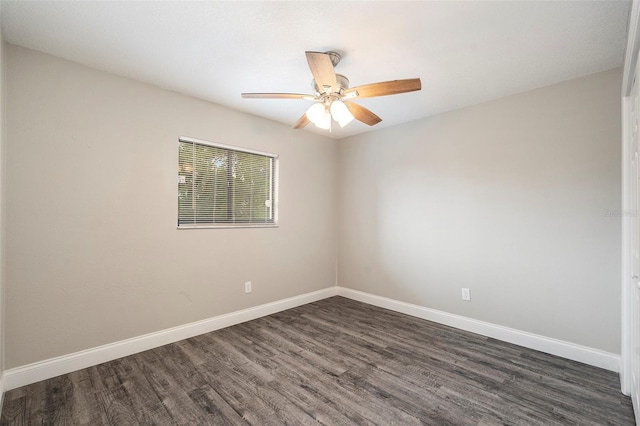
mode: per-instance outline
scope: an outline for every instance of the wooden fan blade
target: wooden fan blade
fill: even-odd
[[[347,89],[344,93],[346,98],[364,98],[390,95],[421,90],[421,82],[419,78],[413,78],[415,79],[396,80],[369,84]]]
[[[240,95],[244,98],[270,99],[300,99],[313,100],[315,99],[313,95],[306,94],[290,93],[243,93]]]
[[[344,103],[352,114],[353,114],[354,118],[370,126],[372,126],[382,121],[382,119],[372,112],[366,108],[358,104],[346,101]]]
[[[308,64],[316,83],[321,91],[329,93],[337,86],[335,71],[330,56],[325,53],[308,51],[305,52]],[[328,87],[331,89],[326,89]]]
[[[292,129],[301,129],[307,126],[310,122],[310,121],[307,117],[306,113],[302,115],[298,120],[292,127]]]

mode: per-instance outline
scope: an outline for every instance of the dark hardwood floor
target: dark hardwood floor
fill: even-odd
[[[15,424],[159,425],[232,424],[279,425],[283,424],[484,425],[634,425],[631,401],[620,393],[618,374],[339,297],[334,297],[314,303],[6,392],[0,424]]]

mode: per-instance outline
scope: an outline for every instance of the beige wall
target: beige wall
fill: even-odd
[[[7,90],[6,291],[6,368],[10,368],[324,288],[335,285],[336,217],[336,141],[307,132],[293,132],[286,126],[85,67],[24,48],[7,45]],[[275,229],[177,230],[177,137],[187,136],[280,154],[280,227]],[[245,295],[243,283],[251,279],[254,292]]]
[[[621,200],[620,103],[621,70],[616,69],[398,126],[341,140],[339,144],[339,285],[615,353],[620,353],[620,218],[606,217],[605,210],[619,210]],[[461,301],[461,287],[471,288],[471,302]]]

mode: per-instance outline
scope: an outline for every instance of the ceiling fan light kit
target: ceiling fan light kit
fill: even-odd
[[[370,126],[379,123],[382,119],[366,108],[360,105],[349,101],[353,99],[382,96],[421,90],[421,82],[419,78],[375,83],[349,88],[349,81],[345,76],[335,73],[334,68],[340,61],[341,57],[337,52],[317,52],[305,51],[308,64],[314,78],[311,85],[315,95],[291,93],[242,93],[242,98],[275,99],[300,99],[311,100],[315,102],[293,126],[293,129],[300,129],[311,123],[322,129],[331,130],[332,121],[336,121],[342,128],[350,123],[354,118]]]

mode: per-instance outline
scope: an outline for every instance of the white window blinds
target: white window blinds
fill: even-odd
[[[180,138],[178,149],[178,227],[208,227],[271,226],[275,225],[275,196],[277,155],[248,150],[186,138]]]

